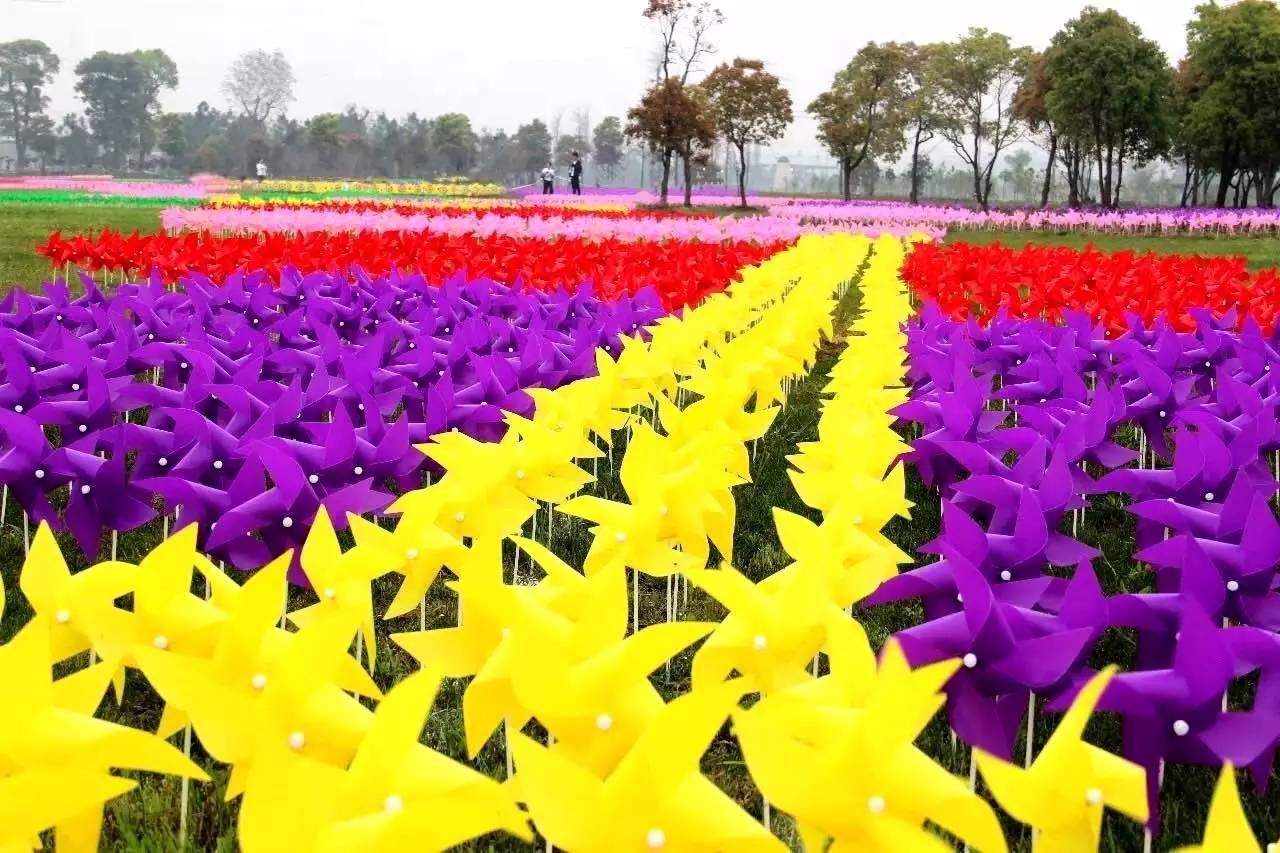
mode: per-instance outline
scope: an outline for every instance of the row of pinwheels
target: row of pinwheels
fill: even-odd
[[[125,285],[108,294],[89,283],[83,296],[72,298],[64,284],[47,286],[43,295],[11,290],[0,316],[0,483],[31,519],[67,526],[92,559],[104,530],[123,532],[176,512],[176,524],[199,523],[203,550],[240,568],[254,568],[305,541],[309,520],[323,504],[344,527],[346,513],[380,512],[441,467],[412,448],[437,433],[455,429],[485,442],[505,432],[504,413],[531,414],[533,388],[553,388],[596,372],[599,357],[619,354],[622,344],[664,314],[650,290],[606,303],[584,287],[574,292],[523,292],[486,280],[450,279],[434,287],[419,275],[289,274],[277,285],[262,274],[234,276],[218,285],[194,276],[177,292],[157,283]]]
[[[786,247],[784,243],[708,243],[688,240],[661,244],[649,241],[593,240],[490,235],[380,232],[236,235],[224,236],[208,233],[126,235],[106,229],[98,235],[64,238],[56,231],[36,251],[49,258],[55,271],[64,272],[72,268],[124,277],[157,275],[168,284],[195,273],[220,281],[233,275],[264,271],[273,280],[279,280],[287,271],[346,273],[358,270],[375,277],[397,271],[418,273],[435,283],[462,272],[471,278],[485,278],[524,289],[557,290],[569,282],[589,282],[599,298],[612,299],[652,287],[670,309],[692,305],[725,288],[741,268],[757,264]]]
[[[461,178],[452,180],[432,181],[386,181],[275,179],[262,181],[229,182],[228,188],[234,192],[281,192],[303,195],[326,195],[428,196],[468,198],[497,197],[504,195],[505,189],[497,184],[470,181]]]
[[[1134,631],[1138,648],[1130,669],[1114,677],[1098,698],[1098,708],[1121,716],[1123,755],[1145,770],[1146,797],[1120,807],[1158,831],[1163,766],[1175,762],[1249,768],[1259,789],[1266,790],[1280,741],[1280,709],[1272,685],[1280,673],[1280,598],[1275,591],[1280,557],[1280,529],[1270,504],[1280,487],[1271,469],[1280,448],[1280,389],[1272,378],[1280,354],[1250,317],[1239,334],[1235,315],[1215,319],[1202,310],[1195,330],[1183,332],[1160,319],[1114,338],[1085,314],[1067,311],[1063,324],[996,317],[986,326],[947,319],[931,304],[909,328],[911,399],[897,414],[921,428],[908,459],[941,495],[941,535],[924,549],[939,559],[889,580],[865,602],[870,605],[921,599],[927,621],[896,636],[912,665],[960,657],[965,665],[946,687],[949,724],[962,740],[990,754],[1012,758],[1024,718],[1030,733],[1039,697],[1048,710],[1061,710],[1090,682],[1101,638],[1107,630]],[[1091,567],[1098,551],[1080,542],[1090,503],[1108,494],[1124,495],[1137,522],[1135,559],[1144,565],[1108,598]],[[1247,701],[1233,697],[1232,688],[1254,678],[1259,686]],[[1131,436],[1136,450],[1117,442]]]
[[[64,714],[59,691],[74,695],[77,710],[94,707],[107,683],[130,667],[140,670],[168,704],[159,733],[169,737],[191,726],[203,750],[232,768],[228,794],[243,795],[239,840],[248,849],[441,849],[497,828],[529,836],[511,795],[526,803],[541,833],[566,849],[614,849],[625,833],[631,846],[680,849],[697,841],[736,848],[735,839],[773,850],[778,842],[698,773],[698,758],[749,684],[714,684],[666,706],[646,675],[716,626],[678,621],[628,633],[626,567],[664,576],[707,560],[712,544],[731,552],[734,486],[748,477],[745,444],[768,428],[787,377],[799,376],[812,362],[823,330],[830,329],[832,278],[851,275],[867,242],[807,242],[744,276],[730,293],[656,325],[651,343],[628,346],[612,369],[539,396],[534,420],[510,416],[511,431],[494,446],[447,432],[434,450],[452,471],[435,485],[402,497],[392,532],[354,517],[357,546],[344,554],[323,508],[302,551],[301,563],[316,592],[316,605],[285,614],[286,555],[239,586],[196,553],[196,527],[183,528],[138,567],[106,562],[72,576],[45,528],[39,531],[20,584],[37,617],[6,647],[0,660],[28,674],[36,701],[5,704],[21,742],[0,737],[5,804],[23,819],[0,823],[0,844],[21,844],[52,823],[63,838],[96,838],[101,802],[129,786],[105,773],[114,765],[201,775],[156,743],[137,737],[170,763],[104,751],[70,757],[49,720]],[[459,627],[395,636],[396,641],[429,665],[427,673],[404,680],[371,712],[346,691],[377,699],[380,692],[347,654],[352,634],[377,657],[369,582],[389,570],[402,574],[412,602],[446,565],[457,580]],[[540,502],[559,503],[591,479],[575,461],[591,458],[626,425],[635,430],[622,472],[630,504],[579,496],[559,508],[597,524],[585,575],[568,568],[536,541],[516,538],[547,574],[535,587],[505,582],[500,543],[535,516]],[[505,789],[417,744],[440,674],[473,676],[463,702],[469,744],[474,752],[502,722],[520,771]],[[75,677],[49,685],[49,666],[89,650],[104,662]],[[531,717],[555,739],[547,750],[517,733]],[[37,807],[52,788],[83,779],[56,807]],[[664,434],[627,414],[645,402]],[[193,571],[203,577],[204,597],[193,594]],[[116,603],[131,592],[128,610]]]
[[[266,233],[302,234],[306,233],[383,232],[522,237],[595,241],[684,241],[771,244],[793,241],[802,234],[844,231],[841,226],[804,224],[790,219],[767,216],[737,217],[651,217],[635,211],[601,217],[567,207],[560,209],[575,215],[565,216],[547,206],[528,211],[508,207],[459,213],[441,214],[430,208],[406,212],[390,209],[350,211],[325,208],[274,209],[234,207],[202,208],[174,207],[162,212],[162,225],[171,232],[206,231],[222,235]],[[908,235],[914,229],[863,229],[864,234],[894,233]]]
[[[289,196],[277,197],[268,194],[249,196],[214,196],[199,205],[203,210],[324,211],[353,214],[394,213],[407,217],[427,212],[439,216],[460,217],[481,214],[514,218],[553,217],[567,220],[588,217],[614,220],[711,219],[715,214],[700,211],[666,210],[636,210],[630,207],[583,204],[574,206],[549,204],[536,199],[395,199],[318,198],[303,196]]]
[[[1232,315],[1239,324],[1249,315],[1268,332],[1272,331],[1280,308],[1280,278],[1272,268],[1251,274],[1243,258],[1124,252],[1105,253],[1091,247],[1084,250],[1028,244],[1015,250],[998,243],[980,246],[952,240],[945,244],[919,244],[904,263],[903,276],[921,303],[933,302],[950,318],[960,320],[977,317],[986,323],[998,314],[1060,322],[1068,311],[1082,311],[1115,336],[1130,330],[1132,316],[1150,325],[1159,316],[1180,331],[1195,330],[1199,314]]]

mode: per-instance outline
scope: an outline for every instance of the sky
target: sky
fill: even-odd
[[[575,111],[589,110],[593,123],[608,114],[623,115],[649,81],[656,36],[654,26],[640,15],[645,0],[261,0],[0,0],[1,39],[33,38],[45,41],[61,57],[63,70],[50,91],[55,115],[82,108],[74,90],[74,64],[98,50],[164,49],[179,65],[180,87],[162,96],[165,109],[187,111],[204,99],[219,107],[228,106],[219,89],[227,68],[239,53],[253,49],[282,50],[293,65],[297,83],[292,113],[301,116],[343,109],[349,102],[393,114],[465,112],[477,128],[509,130],[538,116],[549,123],[560,113],[568,133]],[[899,2],[856,0],[718,0],[726,20],[714,36],[719,49],[713,63],[741,56],[763,59],[791,90],[798,120],[774,151],[805,163],[822,160],[812,124],[803,109],[867,40],[938,41],[953,39],[974,25],[1005,32],[1018,43],[1040,48],[1086,3],[1025,0],[906,0]],[[1131,19],[1175,61],[1185,52],[1185,26],[1199,0],[1094,0],[1094,5],[1113,8]]]

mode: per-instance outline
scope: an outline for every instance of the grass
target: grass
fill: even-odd
[[[1186,255],[1219,256],[1224,255],[1244,257],[1253,271],[1280,266],[1280,239],[1270,236],[1226,236],[1220,237],[1149,235],[1127,235],[1103,233],[1068,232],[1054,233],[1007,230],[957,230],[949,231],[947,240],[982,245],[998,242],[1015,248],[1028,244],[1051,246],[1061,246],[1078,249],[1091,245],[1108,252],[1127,250],[1139,252],[1173,253]]]
[[[0,206],[0,288],[15,284],[32,290],[50,277],[49,261],[35,252],[33,247],[44,242],[52,231],[59,230],[66,236],[75,233],[96,232],[107,226],[121,231],[156,231],[159,227],[159,210],[125,206],[73,206],[11,204]]]
[[[815,439],[825,376],[843,348],[838,338],[824,346],[813,373],[795,385],[788,404],[753,452],[753,483],[737,490],[736,552],[740,569],[758,581],[787,563],[772,523],[774,506],[814,517],[799,501],[787,476],[787,459],[798,443]],[[32,286],[44,278],[48,266],[29,249],[55,227],[70,232],[95,230],[106,225],[124,230],[156,228],[156,212],[125,208],[0,210],[0,278]],[[140,788],[107,807],[102,850],[136,852],[180,849],[177,838],[179,781],[142,775]],[[1108,594],[1149,590],[1151,575],[1133,560],[1133,520],[1118,495],[1096,497],[1079,538],[1103,552],[1094,567]],[[1200,840],[1216,774],[1207,768],[1171,767],[1165,779],[1165,831],[1155,848],[1163,851]],[[192,784],[188,850],[234,851],[237,804],[222,802],[225,774],[196,746],[194,757],[215,775],[214,785]],[[1133,238],[1092,237],[1102,247],[1244,254],[1256,267],[1280,263],[1280,242],[1255,239]],[[0,625],[0,642],[7,641],[31,613],[16,584],[23,557],[22,517],[12,505],[0,531],[0,579],[9,595],[8,608]],[[703,772],[753,814],[760,816],[760,799],[728,731],[721,731],[703,760]],[[907,496],[917,505],[911,521],[895,519],[886,531],[890,538],[912,554],[939,533],[938,498],[910,471]],[[441,692],[427,735],[429,745],[455,758],[465,760],[461,720],[462,683],[452,682]],[[103,718],[154,729],[160,714],[160,700],[139,676],[131,675],[122,707],[108,700],[99,713]],[[385,639],[387,634],[418,629],[416,614],[382,624],[375,680],[385,689],[414,669],[415,663]],[[903,605],[856,612],[875,644],[920,620],[919,606]],[[968,773],[968,752],[954,746],[941,718],[928,727],[920,746],[959,776]],[[584,523],[558,518],[551,534],[552,550],[579,566],[590,541]],[[1271,839],[1280,833],[1280,813],[1273,798],[1258,797],[1241,785],[1252,824]],[[1113,816],[1103,823],[1103,851],[1141,850],[1142,830]],[[1081,245],[1089,239],[1080,235],[1029,235],[1025,233],[977,232],[960,236],[976,243],[998,239],[1017,245],[1029,241]],[[161,540],[159,524],[120,537],[119,558],[135,562]],[[653,681],[667,698],[688,689],[690,654],[679,655],[669,673],[659,669]],[[444,627],[454,623],[455,610],[451,595],[438,583],[428,596],[428,627]],[[641,610],[646,625],[663,619],[665,592],[662,582],[645,579],[640,586]],[[1133,651],[1132,637],[1110,633],[1100,646],[1092,663],[1128,663]],[[717,605],[691,588],[685,619],[719,619],[724,615]],[[494,738],[473,765],[499,779],[505,768],[498,738]],[[622,496],[616,472],[618,456],[611,465],[601,461],[595,494],[616,498]],[[1116,721],[1103,718],[1090,728],[1094,741],[1115,750],[1120,746]],[[480,840],[467,849],[500,851],[530,849],[511,839],[494,837]],[[1005,824],[1013,850],[1030,851],[1030,835],[1025,829]],[[376,612],[386,607],[394,591],[394,581],[381,581],[375,586]],[[845,328],[859,294],[855,287],[840,308],[836,329]],[[774,813],[775,832],[795,845],[793,829],[787,816]],[[1035,730],[1036,744],[1042,746],[1057,721],[1040,716]],[[76,547],[62,539],[74,571],[86,564]],[[291,609],[309,602],[309,593],[297,592]]]

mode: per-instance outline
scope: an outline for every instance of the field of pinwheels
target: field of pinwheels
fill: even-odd
[[[48,284],[8,292],[0,309],[0,685],[0,849],[488,850],[1165,850],[1260,851],[1280,827],[1268,790],[1280,736],[1279,451],[1275,274],[1239,260],[975,245],[944,239],[942,215],[798,213],[799,200],[746,219],[654,213],[624,199],[590,194],[577,204],[495,198],[487,187],[285,183],[267,188],[194,185],[188,203],[163,206],[161,230],[46,231],[38,240]],[[143,188],[142,199],[188,191]]]

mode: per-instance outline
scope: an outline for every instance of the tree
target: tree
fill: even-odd
[[[61,121],[57,138],[58,158],[67,168],[84,168],[93,165],[97,158],[97,150],[92,133],[81,116],[73,114],[66,114]]]
[[[232,63],[222,84],[222,91],[234,105],[239,107],[244,114],[256,123],[264,125],[273,113],[283,113],[289,104],[293,102],[295,78],[290,64],[281,50],[269,51],[259,49],[243,53]]]
[[[585,137],[575,134],[562,134],[556,141],[554,146],[553,161],[559,165],[567,165],[572,161],[573,152],[578,152],[580,156],[585,156],[590,150],[589,143]]]
[[[156,95],[152,76],[135,55],[100,51],[77,64],[75,71],[79,78],[75,88],[86,105],[85,113],[96,141],[106,150],[106,164],[115,169],[123,166],[127,150],[140,139],[143,125],[148,121],[150,106]]]
[[[476,161],[478,141],[467,115],[459,113],[447,113],[439,116],[434,120],[431,135],[431,145],[441,159],[449,176],[460,176],[469,171]]]
[[[1138,27],[1115,11],[1088,7],[1054,36],[1044,59],[1050,84],[1045,100],[1048,113],[1060,133],[1083,140],[1094,155],[1101,203],[1106,207],[1118,206],[1126,158],[1143,163],[1168,152],[1170,133],[1170,101],[1172,94],[1172,72],[1159,45],[1143,37]]]
[[[1187,83],[1184,123],[1179,144],[1202,161],[1202,171],[1215,170],[1218,174],[1217,206],[1224,206],[1233,185],[1239,195],[1247,176],[1256,187],[1259,204],[1273,206],[1280,166],[1280,140],[1275,131],[1280,122],[1280,9],[1265,0],[1243,0],[1227,7],[1208,3],[1198,6],[1195,18],[1188,24]]]
[[[868,158],[872,161],[894,159],[900,155],[906,143],[904,135],[908,119],[906,110],[907,54],[901,45],[870,42],[857,52],[850,64],[835,75],[831,88],[817,97],[806,110],[818,120],[818,137],[839,163],[841,188],[845,200],[852,199],[852,175]]]
[[[714,139],[714,128],[708,118],[706,108],[689,88],[676,79],[671,79],[650,88],[639,104],[628,111],[625,133],[628,137],[640,141],[653,152],[664,156],[668,168],[664,168],[660,185],[660,203],[666,205],[668,201],[670,157],[678,153],[686,164],[686,205],[690,202],[691,159],[699,147],[709,146]]]
[[[904,103],[911,154],[910,183],[909,196],[911,203],[918,203],[920,186],[929,178],[924,168],[929,162],[928,156],[922,153],[923,145],[933,140],[944,119],[941,113],[940,96],[934,65],[941,46],[934,44],[920,46],[907,42],[903,47],[905,53],[906,87],[907,96]]]
[[[180,81],[176,64],[163,50],[156,49],[133,51],[132,55],[140,62],[146,76],[151,95],[138,131],[138,169],[142,170],[145,166],[147,158],[156,143],[156,135],[155,124],[160,115],[159,92],[165,89],[175,89]]]
[[[45,112],[49,102],[44,90],[59,70],[60,60],[43,41],[23,39],[0,44],[0,137],[12,140],[16,153],[16,166],[19,171],[26,167],[26,151],[38,132],[51,132],[52,124]]]
[[[737,58],[730,64],[723,64],[714,69],[700,85],[707,98],[712,120],[720,133],[738,151],[738,183],[741,206],[747,207],[745,149],[748,144],[762,145],[781,138],[793,118],[791,97],[778,78],[765,70],[763,61]]]
[[[710,38],[711,31],[725,20],[723,14],[709,3],[690,0],[649,0],[642,15],[657,25],[659,40],[655,63],[655,85],[649,90],[650,94],[674,81],[679,84],[679,90],[663,88],[669,93],[683,90],[702,58],[715,54],[717,48]],[[665,205],[672,159],[676,149],[662,147],[650,150],[659,157],[662,167],[662,175],[660,183],[662,200]],[[689,114],[666,117],[650,116],[653,122],[675,128],[684,122],[686,131],[694,126],[688,122]],[[682,111],[689,105],[674,97],[655,97],[649,104],[650,109],[667,105]],[[692,169],[686,155],[684,164],[687,178]]]
[[[1032,155],[1024,149],[1016,149],[1004,157],[1006,168],[999,176],[1006,189],[1011,190],[1013,198],[1018,201],[1029,200],[1034,192],[1035,171],[1031,166]]]
[[[534,119],[530,123],[520,126],[515,134],[516,160],[520,173],[532,181],[538,172],[552,157],[552,136],[546,124],[541,119]]]
[[[1031,55],[1030,49],[1013,46],[1008,36],[981,28],[972,28],[958,42],[946,44],[940,49],[935,67],[945,121],[938,131],[972,172],[974,198],[983,210],[988,209],[994,168],[1002,152],[1020,139],[1022,126],[1012,107],[1012,101],[1027,70]]]
[[[608,116],[597,125],[592,133],[593,160],[598,167],[602,169],[610,181],[614,179],[617,168],[622,162],[625,140],[621,120],[615,116]]]
[[[330,112],[313,116],[306,124],[307,143],[315,150],[322,165],[330,168],[336,161],[341,148],[341,128],[342,118],[339,114]]]
[[[157,126],[157,144],[161,151],[168,157],[175,168],[181,168],[182,162],[188,149],[183,117],[176,113],[166,113],[160,117]]]
[[[1040,208],[1048,207],[1055,162],[1058,155],[1058,131],[1048,111],[1047,99],[1052,85],[1043,53],[1031,58],[1030,69],[1015,94],[1013,105],[1015,116],[1033,133],[1043,133],[1048,157],[1040,197]],[[1069,174],[1069,180],[1072,184],[1072,206],[1078,205],[1078,184],[1075,177]]]

